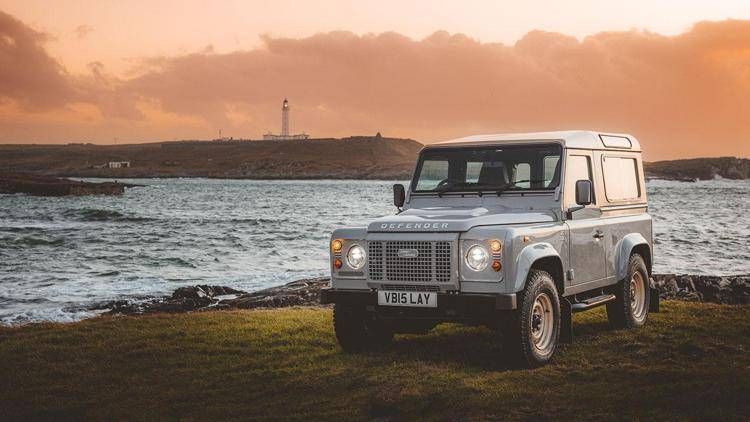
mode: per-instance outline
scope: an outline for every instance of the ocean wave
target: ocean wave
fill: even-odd
[[[29,227],[9,226],[0,227],[0,232],[15,233],[19,233],[44,232],[46,229],[38,227]]]
[[[198,268],[194,264],[182,258],[176,257],[169,257],[165,258],[161,258],[159,261],[163,263],[164,262],[177,265],[179,267],[194,268]]]
[[[121,218],[124,216],[121,213],[113,210],[108,210],[92,208],[84,208],[82,209],[68,209],[63,214],[68,217],[73,217],[80,221],[103,221]]]
[[[111,270],[113,271],[101,272],[97,272],[93,274],[96,276],[101,277],[105,277],[116,276],[121,274],[121,272],[116,270]]]
[[[67,217],[71,217],[79,221],[89,222],[106,221],[140,222],[155,220],[152,218],[128,216],[114,210],[99,209],[93,208],[83,208],[81,209],[69,209],[62,213]]]
[[[8,245],[25,246],[57,246],[61,245],[65,243],[65,239],[61,238],[46,238],[31,236],[23,236],[21,237],[4,237],[0,238],[0,242]]]
[[[263,224],[276,223],[282,223],[288,221],[285,219],[273,219],[258,217],[260,218],[185,218],[177,219],[176,221],[191,223],[228,224],[246,224],[252,226]]]

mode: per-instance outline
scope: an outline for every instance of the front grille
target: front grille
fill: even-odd
[[[452,269],[451,260],[451,253],[452,243],[448,241],[372,241],[368,243],[369,261],[369,279],[407,283],[443,283],[450,282]]]
[[[368,262],[370,278],[376,280],[382,280],[383,274],[383,251],[382,242],[368,242],[368,252],[369,258]]]
[[[382,290],[403,291],[408,291],[431,292],[440,292],[440,287],[436,285],[421,285],[399,284],[383,284],[381,287]]]

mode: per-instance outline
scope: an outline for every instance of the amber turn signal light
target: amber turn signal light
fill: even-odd
[[[334,260],[333,264],[336,270],[341,268],[343,263],[342,263],[341,259],[337,258],[335,259]]]
[[[500,261],[496,260],[495,259],[492,263],[492,269],[497,272],[501,270],[502,268]]]
[[[336,239],[331,242],[331,248],[334,253],[340,253],[342,249],[343,245],[342,241],[338,239]]]
[[[490,243],[490,248],[493,253],[498,253],[501,251],[502,247],[502,243],[498,240],[492,240]]]

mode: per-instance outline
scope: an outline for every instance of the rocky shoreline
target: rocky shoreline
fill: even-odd
[[[102,182],[98,183],[79,181],[62,178],[25,174],[0,174],[0,193],[7,194],[11,194],[22,193],[37,196],[72,196],[95,195],[122,195],[126,188],[138,187],[139,185],[120,183],[116,181],[112,182]]]
[[[90,310],[98,311],[105,310],[107,314],[135,315],[157,313],[174,313],[211,310],[232,309],[278,308],[296,306],[320,306],[320,290],[329,285],[330,278],[326,277],[297,280],[284,285],[253,292],[246,292],[223,286],[198,285],[182,287],[176,290],[169,296],[138,301],[131,301],[123,300],[107,302],[93,306]]]
[[[325,277],[295,280],[284,285],[253,292],[246,292],[223,286],[200,285],[183,287],[176,290],[170,296],[139,301],[112,301],[93,306],[91,310],[104,310],[106,314],[121,315],[134,315],[158,313],[176,313],[213,310],[234,309],[277,308],[296,306],[320,306],[320,290],[328,286],[330,279]],[[750,275],[722,276],[655,274],[654,281],[662,299],[738,305],[750,305]]]

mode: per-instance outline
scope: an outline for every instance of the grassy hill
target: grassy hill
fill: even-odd
[[[607,325],[603,309],[574,316],[575,343],[563,346],[552,365],[534,370],[517,370],[504,365],[502,349],[488,329],[443,325],[426,336],[399,336],[390,349],[358,355],[342,354],[332,334],[330,308],[296,308],[279,310],[204,312],[189,314],[99,318],[72,324],[41,324],[0,330],[0,420],[118,419],[334,419],[495,419],[499,418],[624,419],[745,419],[750,412],[750,307],[666,301],[661,314],[652,314],[646,327],[629,331],[612,331]]]
[[[646,163],[645,168],[646,176],[651,177],[669,179],[689,179],[710,180],[717,176],[728,179],[746,179],[750,178],[750,159],[746,159],[733,157],[720,157],[716,158],[701,158],[663,161]]]
[[[27,173],[50,176],[80,176],[117,178],[140,177],[198,177],[264,179],[409,179],[422,143],[409,139],[360,136],[338,139],[317,139],[294,141],[183,141],[122,145],[71,144],[67,145],[0,145],[0,173]],[[750,159],[722,157],[664,161],[645,163],[646,177],[684,180],[711,179],[717,176],[732,179],[750,179]],[[99,168],[109,161],[129,161],[133,167],[119,169]]]
[[[352,137],[341,139],[320,139],[297,141],[227,141],[223,142],[187,141],[112,146],[85,144],[57,145],[0,145],[0,171],[61,176],[117,177],[200,177],[278,179],[337,178],[376,179],[401,179],[410,177],[421,144],[413,140],[375,137]],[[130,161],[133,167],[117,169],[96,168],[110,161]]]

